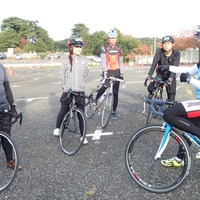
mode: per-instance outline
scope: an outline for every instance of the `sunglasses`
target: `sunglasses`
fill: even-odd
[[[82,48],[82,46],[73,46],[76,48]]]

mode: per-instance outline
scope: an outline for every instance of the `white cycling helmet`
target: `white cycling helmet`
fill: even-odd
[[[117,38],[118,37],[118,33],[115,29],[111,29],[107,34],[107,37],[110,38]]]

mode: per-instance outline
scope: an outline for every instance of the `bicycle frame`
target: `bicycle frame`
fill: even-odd
[[[173,126],[165,122],[163,124],[163,130],[165,130],[163,136],[163,138],[161,142],[158,150],[154,158],[156,160],[160,158],[161,158],[161,156],[167,146],[170,136],[170,131],[172,130]],[[196,137],[190,133],[186,132],[183,132],[183,135],[186,137],[194,144],[199,148],[200,148],[200,140]]]
[[[162,96],[163,90],[163,86],[167,84],[163,81],[159,79],[154,78],[152,79],[146,79],[144,83],[145,86],[147,86],[147,81],[154,82],[155,82],[155,90],[153,92],[151,97],[149,98],[152,99],[163,99]],[[143,113],[146,112],[146,103],[149,103],[144,101],[143,107],[144,107],[143,112]],[[141,98],[144,100],[143,97],[146,97],[144,96]]]

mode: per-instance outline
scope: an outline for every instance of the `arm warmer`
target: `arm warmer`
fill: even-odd
[[[195,65],[191,66],[193,67],[188,67],[178,66],[180,67],[170,65],[169,70],[169,71],[180,74],[182,73],[186,73],[187,72],[191,75],[193,75],[197,73],[198,72],[198,68],[196,63]]]

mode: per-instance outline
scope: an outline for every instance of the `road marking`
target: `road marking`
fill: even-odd
[[[95,130],[95,132],[91,134],[86,134],[86,136],[91,136],[92,138],[92,140],[99,140],[101,136],[108,135],[113,135],[113,133],[112,132],[108,132],[102,133],[102,130],[97,130],[99,129]]]
[[[34,100],[47,99],[49,97],[39,97],[35,98],[29,98],[21,99],[17,99],[17,101],[21,101],[32,102]]]

